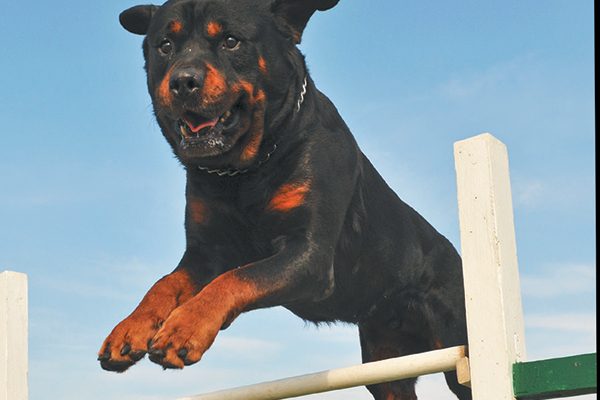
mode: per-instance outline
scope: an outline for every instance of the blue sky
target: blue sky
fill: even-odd
[[[0,268],[28,273],[30,284],[30,399],[163,399],[360,362],[357,334],[352,326],[312,327],[279,307],[242,315],[216,342],[200,363],[183,371],[165,371],[146,360],[122,376],[102,371],[95,360],[97,349],[114,324],[130,312],[153,282],[173,269],[183,251],[184,176],[153,119],[142,68],[141,39],[122,30],[117,21],[118,12],[136,3],[112,0],[92,2],[34,0],[27,2],[2,2],[0,31],[4,46],[0,74]],[[414,0],[342,0],[335,9],[316,15],[308,26],[301,46],[317,86],[333,100],[366,154],[397,193],[459,247],[459,238],[452,145],[455,141],[488,131],[508,145],[529,359],[596,351],[595,151],[593,0],[422,1]],[[421,398],[452,399],[440,377],[429,377],[417,385]],[[366,389],[312,396],[317,399],[369,399]]]

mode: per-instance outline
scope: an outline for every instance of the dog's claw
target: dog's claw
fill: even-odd
[[[130,359],[134,362],[136,362],[140,360],[145,356],[146,352],[144,351],[133,351],[135,352],[130,352],[129,355]]]
[[[162,349],[152,348],[150,348],[148,352],[150,360],[156,363],[160,364],[163,359],[164,359],[166,355],[166,351]]]
[[[185,348],[181,348],[177,353],[178,357],[182,359],[185,363],[188,353],[188,350]]]
[[[131,345],[127,343],[122,348],[120,352],[121,356],[124,356],[128,354],[131,350]]]
[[[104,360],[100,363],[103,370],[114,372],[121,373],[125,371],[132,365],[133,365],[133,362],[119,361],[120,362],[114,361]]]
[[[162,366],[163,369],[180,369],[184,366],[173,364],[175,363],[169,362],[166,358],[166,352],[161,349],[154,349],[149,352],[149,357],[151,361],[158,364]]]
[[[105,351],[98,355],[97,361],[106,361],[110,359],[110,344],[108,344],[105,348],[104,350]]]

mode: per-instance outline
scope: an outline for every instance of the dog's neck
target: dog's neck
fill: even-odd
[[[232,168],[221,169],[202,166],[197,166],[197,170],[210,174],[215,174],[219,176],[227,176],[231,177],[244,174],[251,170],[259,167],[264,164],[270,159],[272,154],[277,150],[277,143],[274,143],[271,150],[260,160],[256,163],[244,169]],[[296,104],[295,112],[299,113],[305,100],[305,97],[307,93],[308,81],[308,75],[305,75]]]
[[[234,168],[224,169],[213,168],[201,166],[197,166],[198,170],[205,172],[209,174],[215,174],[219,176],[227,176],[232,177],[237,175],[244,174],[253,168],[257,168],[259,167],[268,161],[277,148],[277,144],[273,144],[272,149],[260,160],[256,163],[249,167],[244,169],[238,169]]]

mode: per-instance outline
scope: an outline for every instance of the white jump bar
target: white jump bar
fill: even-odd
[[[353,387],[387,382],[424,375],[455,370],[457,362],[465,356],[465,346],[459,346],[363,364],[277,380],[199,395],[181,398],[178,400],[276,400]]]

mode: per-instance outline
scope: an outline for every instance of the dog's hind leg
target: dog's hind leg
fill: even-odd
[[[464,307],[457,306],[454,310],[459,312],[452,313],[448,310],[441,315],[438,313],[437,318],[433,319],[431,323],[434,332],[433,348],[439,349],[467,344],[467,334],[465,324]],[[445,378],[448,386],[458,399],[463,400],[472,400],[471,389],[458,383],[456,371],[445,372]]]
[[[441,335],[436,340],[435,348],[449,347],[467,344],[466,330],[461,322],[456,324],[452,324],[454,329],[445,331],[445,334]],[[472,398],[471,389],[460,384],[458,382],[456,371],[445,372],[445,377],[447,384],[450,389],[456,396],[460,400],[471,400]]]
[[[448,386],[452,392],[456,395],[459,400],[472,400],[471,389],[460,384],[457,379],[456,371],[445,372],[445,378]]]
[[[427,350],[427,341],[413,335],[392,329],[386,329],[379,326],[375,327],[369,326],[365,324],[359,324],[359,331],[362,357],[363,363],[422,352]],[[376,400],[416,400],[417,398],[415,390],[416,378],[366,386]]]

